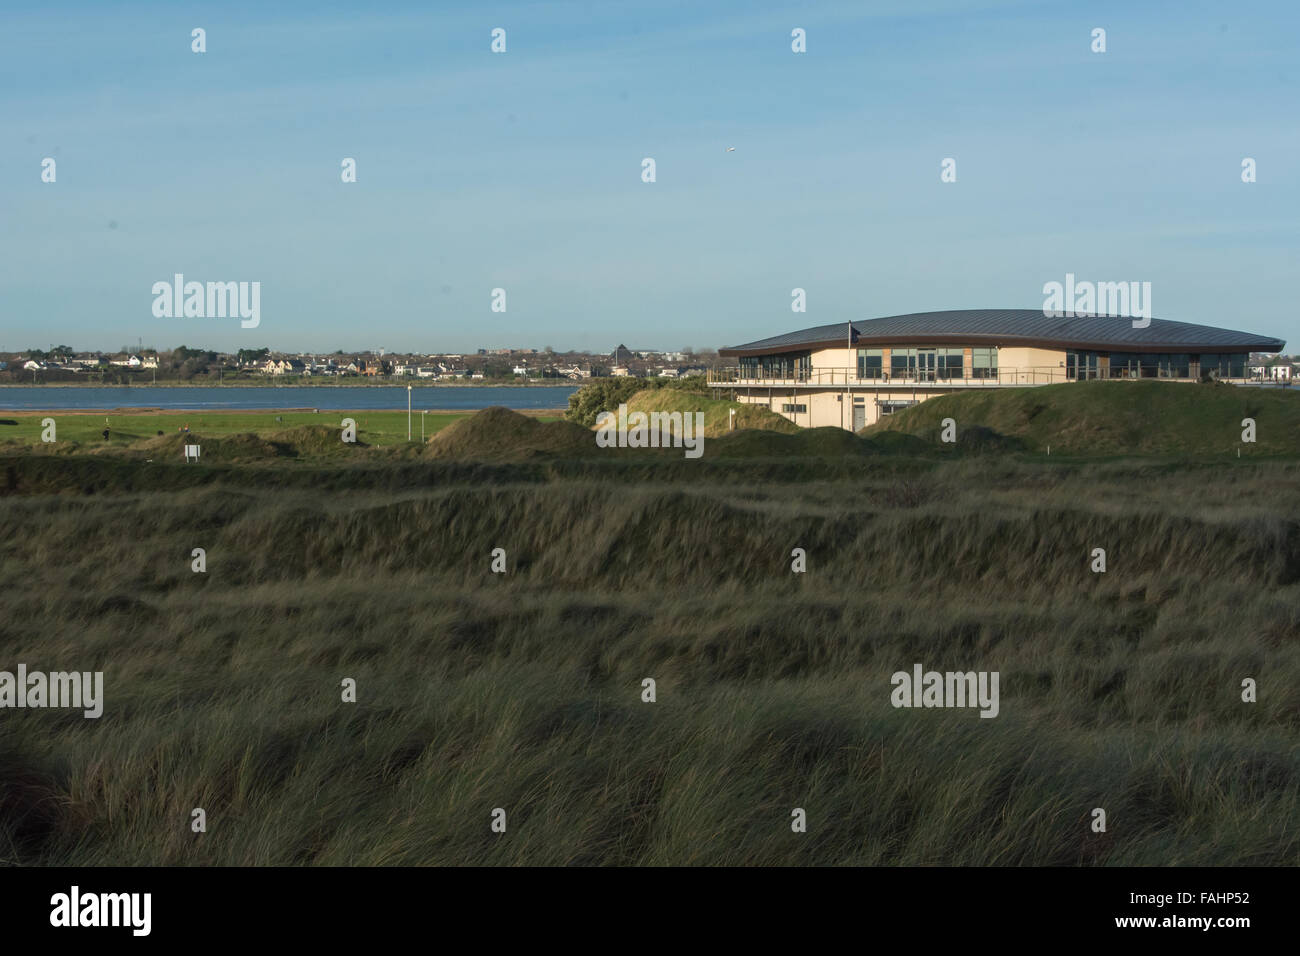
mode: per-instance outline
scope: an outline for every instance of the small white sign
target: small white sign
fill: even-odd
[[[184,448],[185,459],[187,462],[192,458],[197,461],[199,459],[200,451],[200,446],[187,444]]]

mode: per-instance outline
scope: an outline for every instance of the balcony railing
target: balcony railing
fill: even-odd
[[[783,375],[733,367],[709,370],[707,384],[721,387],[738,385],[771,386],[862,386],[939,387],[988,387],[1041,385],[1081,380],[1163,379],[1173,381],[1193,381],[1190,376],[1174,374],[1174,370],[1152,367],[1100,369],[1079,369],[1073,377],[1063,366],[1037,366],[1033,367],[1001,367],[994,369],[911,369],[901,372],[886,370],[869,370],[862,372],[853,368],[815,368]],[[1220,376],[1222,382],[1245,382],[1251,379]]]
[[[862,372],[854,368],[817,368],[785,375],[766,373],[761,371],[732,367],[710,370],[707,381],[711,385],[725,385],[748,384],[768,386],[796,385],[803,386],[880,386],[884,385],[969,386],[1027,385],[1066,381],[1065,368],[1053,367],[978,369],[967,371],[952,369],[913,369],[901,372],[886,370],[869,370]]]

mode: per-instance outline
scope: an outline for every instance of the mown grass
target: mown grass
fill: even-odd
[[[0,550],[6,582],[0,616],[0,668],[104,670],[107,701],[99,721],[58,710],[0,711],[0,861],[35,864],[649,864],[1296,865],[1300,852],[1300,464],[1293,462],[1062,461],[1007,455],[918,459],[894,454],[712,459],[692,463],[671,455],[488,463],[422,458],[367,465],[326,459],[303,468],[159,465],[131,459],[18,455],[0,461]],[[889,675],[919,662],[931,670],[999,670],[1002,713],[891,708]],[[809,833],[791,833],[791,808],[807,809]],[[1244,677],[1259,681],[1259,703],[1240,701]],[[208,811],[208,833],[190,832],[192,808]],[[507,809],[508,833],[489,831],[493,808]],[[358,703],[340,702],[342,678],[357,680]],[[490,573],[491,550],[506,549],[508,573]],[[808,572],[790,573],[793,548],[807,550]],[[1107,573],[1088,570],[1095,547],[1107,549]],[[1108,811],[1107,833],[1089,829],[1093,807]],[[207,573],[190,571],[192,548],[206,548]],[[658,702],[640,701],[645,677],[657,680]]]
[[[156,412],[140,411],[83,413],[0,413],[0,448],[26,446],[49,451],[88,451],[105,447],[124,448],[155,437],[186,434],[182,431],[188,425],[190,442],[249,434],[264,437],[297,428],[320,427],[341,431],[344,417],[356,420],[358,441],[370,445],[393,445],[407,442],[408,417],[406,411],[283,411],[265,412]],[[419,441],[422,419],[426,439],[454,422],[473,416],[473,412],[448,412],[422,415],[417,407],[411,417],[412,441]],[[58,445],[42,448],[43,420],[54,418]],[[551,422],[560,418],[560,413],[519,413]],[[105,427],[109,428],[109,439],[102,438]]]

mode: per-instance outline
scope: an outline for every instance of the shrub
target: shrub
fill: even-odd
[[[600,411],[616,411],[619,404],[625,402],[633,395],[641,391],[665,388],[707,394],[703,376],[691,376],[681,379],[622,377],[604,377],[592,380],[570,396],[568,410],[565,415],[565,419],[589,428],[595,426]]]

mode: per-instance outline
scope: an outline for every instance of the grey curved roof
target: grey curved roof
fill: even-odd
[[[1145,352],[1207,352],[1236,351],[1279,352],[1286,346],[1283,340],[1240,331],[1153,318],[1146,328],[1135,328],[1131,317],[1100,316],[1046,317],[1041,309],[1014,309],[1006,310],[956,310],[924,312],[814,327],[719,350],[722,355],[761,354],[818,346],[848,346],[850,324],[854,347],[876,344],[934,344],[1016,346]]]

